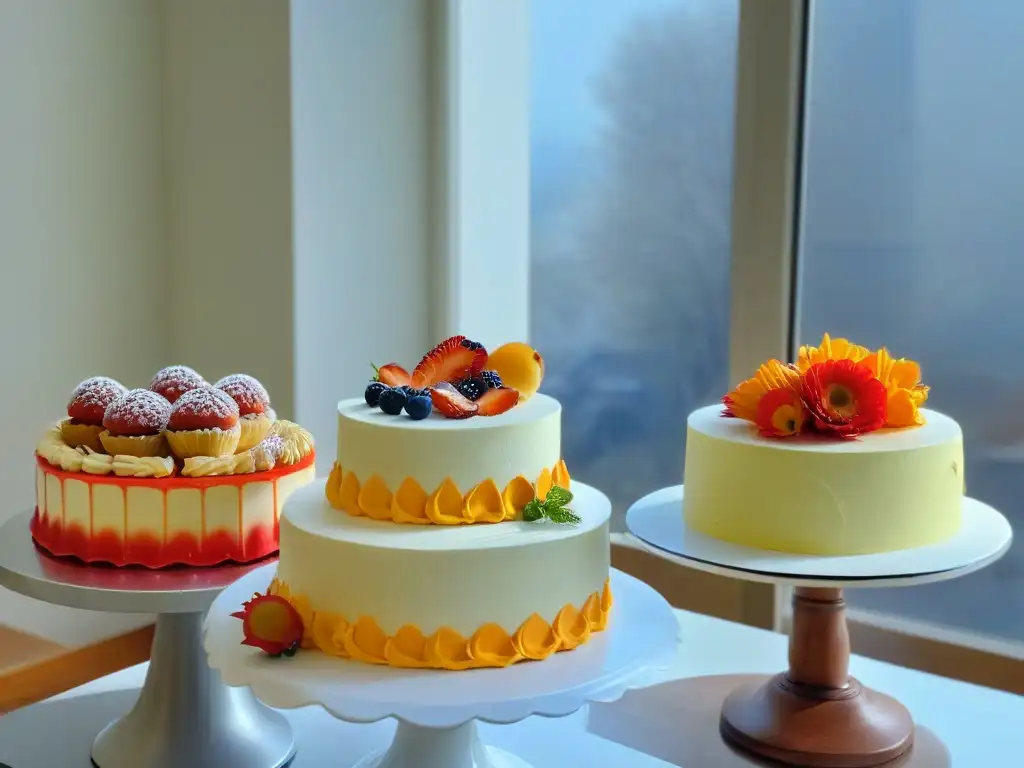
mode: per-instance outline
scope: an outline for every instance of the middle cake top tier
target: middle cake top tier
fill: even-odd
[[[397,492],[406,479],[412,479],[428,494],[450,479],[463,493],[490,479],[502,490],[515,478],[521,476],[534,483],[544,472],[554,470],[561,457],[561,407],[556,399],[538,394],[509,411],[490,418],[448,419],[435,413],[422,420],[397,418],[367,404],[362,398],[339,402],[337,461],[346,474],[353,473],[363,485],[373,476],[379,477],[392,493]]]

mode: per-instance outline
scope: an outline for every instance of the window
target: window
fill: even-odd
[[[1024,309],[1019,282],[1024,274],[1024,152],[1024,108],[1015,96],[1024,73],[1024,56],[1015,33],[1024,22],[1024,6],[1010,2],[900,0],[886,3],[829,2],[813,4],[806,99],[806,127],[799,263],[799,339],[818,339],[823,331],[848,336],[867,346],[887,345],[894,353],[919,359],[932,392],[928,405],[956,418],[964,430],[967,492],[1004,512],[1019,531],[1024,525],[1024,361],[1020,352],[1024,331]],[[1024,545],[1017,543],[1001,561],[970,576],[939,584],[899,590],[851,590],[854,605],[1024,641]]]
[[[531,147],[531,337],[550,361],[544,389],[563,403],[563,450],[575,478],[597,485],[610,496],[617,512],[612,524],[622,531],[622,515],[629,504],[655,488],[681,483],[687,413],[727,392],[730,245],[734,91],[738,3],[731,0],[637,0],[627,3],[535,0],[532,4],[533,53]]]

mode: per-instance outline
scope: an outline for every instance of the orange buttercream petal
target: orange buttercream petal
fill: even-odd
[[[441,485],[428,499],[426,506],[426,515],[434,523],[440,525],[459,525],[466,521],[462,517],[463,509],[463,501],[461,492],[450,478],[446,478]]]
[[[473,666],[480,667],[504,667],[514,663],[521,658],[516,650],[511,637],[499,624],[489,623],[480,627],[474,634],[469,643],[469,653],[473,660]]]
[[[315,642],[313,636],[314,613],[307,598],[301,595],[286,598],[301,618],[303,626],[303,636],[301,642],[301,647],[307,649],[315,647]]]
[[[443,626],[430,636],[425,647],[425,655],[430,665],[437,668],[456,670],[467,669],[473,664],[473,660],[468,651],[468,643],[459,633],[452,629]]]
[[[360,487],[359,481],[355,474],[351,472],[344,473],[340,491],[340,508],[347,513],[353,516],[361,516],[363,513],[359,505]]]
[[[545,499],[553,484],[551,471],[546,468],[541,471],[536,484],[536,497],[542,500]]]
[[[610,580],[606,580],[604,587],[601,594],[601,618],[598,626],[598,630],[604,630],[607,626],[613,604],[613,597],[610,585]]]
[[[430,524],[426,514],[426,508],[428,496],[416,480],[412,478],[406,478],[392,498],[391,507],[391,518],[395,523],[418,524]]]
[[[501,493],[492,479],[488,479],[475,487],[466,498],[463,511],[463,515],[466,520],[473,523],[495,523],[500,522],[504,519],[505,511]]]
[[[535,613],[526,620],[518,629],[513,639],[513,643],[518,653],[525,658],[539,660],[546,658],[558,650],[559,646],[559,640],[552,628],[542,617]]]
[[[559,612],[553,623],[553,628],[560,641],[561,648],[565,650],[573,649],[588,639],[590,634],[590,624],[586,617],[571,604],[566,604]]]
[[[565,461],[560,459],[556,464],[552,471],[552,483],[567,490],[571,490],[570,486],[571,480]]]
[[[313,618],[313,639],[317,648],[326,654],[338,657],[347,658],[349,654],[345,648],[344,639],[348,626],[347,621],[339,614],[329,612],[317,611]]]
[[[388,664],[395,667],[414,668],[428,668],[430,665],[426,658],[426,638],[418,628],[412,625],[405,625],[398,630],[394,636],[388,639],[385,648],[385,657]]]
[[[506,486],[502,497],[504,505],[504,520],[514,520],[521,514],[524,507],[535,498],[535,492],[533,484],[526,478],[520,475],[512,479]]]
[[[359,494],[358,503],[362,512],[373,519],[380,520],[391,520],[391,505],[392,495],[385,482],[378,475],[372,475],[362,487]]]
[[[274,577],[267,590],[267,594],[277,595],[286,599],[290,599],[290,590],[287,584]]]
[[[597,631],[601,626],[604,620],[601,604],[601,596],[595,592],[586,599],[581,612],[587,620],[592,631]]]
[[[387,637],[374,620],[368,617],[360,617],[355,623],[348,626],[343,639],[344,648],[353,659],[375,664],[387,664],[385,653]]]
[[[325,494],[328,501],[331,506],[336,509],[341,509],[341,489],[343,477],[343,471],[341,465],[335,462],[330,473],[325,486]]]

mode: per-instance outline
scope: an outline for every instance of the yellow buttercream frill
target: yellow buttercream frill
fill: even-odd
[[[433,525],[456,525],[480,523],[493,523],[517,519],[526,505],[535,498],[545,498],[551,487],[557,485],[569,491],[571,480],[564,460],[560,460],[552,469],[544,468],[534,483],[524,476],[516,476],[500,491],[493,479],[486,479],[464,494],[449,477],[430,494],[413,478],[405,478],[394,493],[380,477],[375,475],[361,482],[352,472],[346,472],[336,461],[327,480],[325,492],[330,506],[354,516],[361,516],[403,524]]]
[[[449,627],[442,627],[426,637],[415,625],[403,625],[391,636],[386,635],[372,618],[362,616],[353,623],[340,614],[311,610],[307,598],[292,593],[288,585],[274,578],[267,592],[287,599],[301,616],[304,624],[303,648],[319,650],[331,656],[396,667],[456,670],[490,667],[504,667],[526,660],[542,660],[558,652],[571,650],[586,642],[592,633],[604,630],[607,626],[613,602],[610,584],[607,580],[602,591],[592,593],[580,609],[567,603],[550,623],[536,613],[529,617],[511,635],[496,623],[483,624],[468,639]]]

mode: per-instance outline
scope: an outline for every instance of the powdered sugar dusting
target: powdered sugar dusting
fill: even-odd
[[[267,435],[253,450],[261,451],[275,460],[279,459],[283,453],[284,449],[284,441],[279,435]]]
[[[227,376],[219,380],[214,386],[230,395],[238,405],[240,414],[244,416],[263,413],[269,406],[270,402],[269,395],[261,383],[252,376],[240,373]]]
[[[171,413],[171,405],[165,398],[149,390],[143,389],[136,389],[128,392],[114,400],[106,409],[103,419],[103,426],[115,435],[141,435],[158,433],[167,427]]]
[[[104,376],[94,376],[83,381],[76,387],[68,403],[68,414],[71,418],[88,423],[101,423],[106,409],[114,400],[128,392],[127,388],[115,380]]]
[[[165,397],[169,402],[174,403],[186,392],[201,387],[208,386],[204,378],[191,367],[182,365],[173,365],[161,369],[153,378],[150,384],[149,389]]]
[[[224,391],[208,386],[185,392],[173,406],[170,423],[171,429],[197,429],[217,427],[228,429],[235,425],[239,417],[239,408],[233,399]]]

